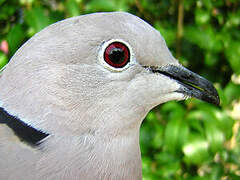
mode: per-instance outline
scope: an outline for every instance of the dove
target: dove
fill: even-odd
[[[134,15],[124,12],[112,12],[108,13],[96,13],[69,18],[48,26],[36,34],[18,49],[7,65],[1,70],[0,79],[0,179],[11,180],[38,180],[42,179],[55,180],[142,180],[141,155],[139,145],[139,130],[142,122],[150,110],[154,107],[165,102],[173,100],[182,100],[192,97],[214,104],[219,105],[219,97],[217,91],[209,81],[185,68],[173,57],[160,33],[146,22]]]

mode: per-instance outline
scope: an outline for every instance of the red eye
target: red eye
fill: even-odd
[[[105,50],[104,54],[104,58],[105,62],[112,66],[116,68],[121,68],[125,66],[130,60],[130,52],[127,46],[124,44],[120,42],[114,42],[110,44],[109,44]]]

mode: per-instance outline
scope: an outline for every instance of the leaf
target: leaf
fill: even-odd
[[[211,10],[211,9],[213,5],[211,0],[202,0],[203,3],[205,7],[206,7]]]
[[[100,10],[105,11],[115,11],[117,10],[116,1],[112,0],[113,1],[97,0],[93,0],[89,2],[86,7],[87,11],[95,12]]]
[[[235,99],[239,99],[240,97],[240,92],[239,94],[240,90],[240,85],[235,84],[231,82],[229,83],[228,83],[224,90],[225,97],[227,98],[227,103],[229,104]]]
[[[171,153],[178,153],[181,149],[183,144],[184,144],[188,137],[189,131],[189,130],[187,123],[183,120],[185,119],[177,118],[176,119],[172,119],[168,122],[165,133],[164,141],[167,148]]]
[[[6,0],[0,0],[0,5],[4,3]]]
[[[86,10],[89,12],[106,11],[128,11],[129,7],[128,5],[130,2],[131,4],[133,0],[120,0],[122,1],[116,0],[107,1],[105,0],[91,0],[86,6]]]
[[[222,178],[220,177],[222,177],[224,172],[224,168],[219,164],[214,164],[212,167],[212,168],[210,176],[211,176],[211,180],[218,180]]]
[[[240,21],[239,16],[240,18],[240,11],[238,10],[237,12],[229,13],[228,16],[229,14],[228,21],[225,23],[229,24],[227,25],[232,27],[233,26],[235,26],[236,27],[240,25]]]
[[[163,127],[159,122],[156,116],[156,113],[152,111],[150,112],[149,112],[146,118],[146,120],[144,120],[140,133],[140,141],[142,153],[147,153],[146,147],[151,148],[159,148],[162,146],[163,142]]]
[[[154,158],[155,158],[160,165],[160,166],[165,164],[168,163],[176,162],[176,156],[173,155],[173,154],[166,152],[160,152],[157,154],[155,154]]]
[[[188,123],[189,121],[189,125],[191,129],[199,135],[199,136],[204,137],[205,133],[204,125],[204,121],[206,121],[210,119],[212,119],[212,117],[207,113],[204,112],[206,111],[194,110],[196,111],[192,111],[188,113],[186,119]]]
[[[223,132],[218,129],[215,124],[211,123],[212,122],[209,122],[205,123],[206,130],[205,128],[205,130],[208,143],[210,146],[211,151],[214,153],[218,152],[216,151],[221,151],[223,148],[223,143],[225,138]]]
[[[189,141],[186,142],[183,147],[183,151],[185,156],[184,157],[184,161],[188,164],[201,164],[209,160],[209,156],[208,149],[209,145],[207,141],[201,137],[195,134],[191,134]]]
[[[205,54],[205,61],[204,61],[207,66],[210,67],[216,66],[219,61],[217,54],[210,51],[207,51]]]
[[[195,14],[195,20],[197,24],[204,24],[208,23],[210,19],[210,15],[208,11],[201,9],[196,9]]]
[[[176,175],[180,168],[180,163],[177,161],[173,161],[175,162],[168,162],[168,163],[161,166],[160,167],[157,172],[157,174],[158,174],[162,177],[169,178],[175,175]]]
[[[77,0],[70,0],[66,1],[66,9],[70,17],[75,16],[81,15],[80,14],[80,9],[76,1]]]
[[[161,114],[165,116],[164,118],[169,119],[169,115],[170,117],[171,118],[178,117],[182,117],[184,116],[186,111],[182,105],[180,103],[171,101],[172,102],[168,102],[162,105],[161,108]]]
[[[2,2],[1,1],[1,0],[0,1],[0,5],[2,6],[0,6],[1,9],[0,10],[0,20],[4,20],[9,22],[9,18],[17,11],[16,4],[10,5],[5,5],[4,1]],[[1,4],[1,2],[2,3],[4,4],[2,5]]]
[[[224,51],[228,61],[230,63],[231,67],[236,74],[240,74],[240,59],[239,61],[240,53],[240,45],[239,41],[238,41],[233,40],[229,41],[225,50]]]
[[[44,10],[42,7],[34,7],[34,8],[28,11],[23,12],[25,13],[25,20],[31,29],[32,28],[34,30],[33,33],[37,33],[38,32],[48,25],[52,23],[51,22],[49,18],[45,15]]]
[[[155,132],[151,126],[150,126],[148,122],[144,122],[140,130],[140,140],[141,150],[142,154],[146,154],[148,151],[152,146],[152,139],[154,138]]]
[[[176,33],[175,29],[172,28],[174,27],[164,27],[158,22],[156,23],[155,23],[154,27],[158,30],[159,30],[161,34],[164,38],[168,46],[172,46],[174,45],[175,47],[176,39]]]
[[[220,39],[221,36],[216,35],[216,32],[214,32],[213,28],[209,26],[209,27],[200,28],[196,26],[186,26],[184,32],[184,38],[193,43],[197,45],[201,48],[215,52],[219,52],[222,50],[223,46],[223,45]]]
[[[7,36],[7,40],[9,47],[10,51],[10,55],[13,55],[18,48],[19,48],[23,41],[25,36],[25,34],[23,30],[21,25],[19,24],[15,24],[17,25],[13,26]]]
[[[232,135],[232,128],[234,124],[234,120],[230,117],[229,116],[224,110],[220,111],[218,110],[216,110],[214,111],[215,121],[216,119],[215,123],[218,129],[221,130],[222,134],[223,132],[224,134],[225,139],[230,139]]]
[[[1,73],[1,69],[8,63],[8,59],[6,55],[4,53],[0,52],[0,71]]]

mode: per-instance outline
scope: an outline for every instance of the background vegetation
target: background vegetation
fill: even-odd
[[[240,17],[240,0],[234,0],[120,0],[69,0],[65,1],[55,0],[0,0],[0,68],[4,66],[19,47],[28,39],[47,25],[65,18],[98,11],[126,11],[134,14],[142,18],[151,24],[162,33],[172,53],[188,68],[214,82],[220,94],[221,100],[221,108],[193,99],[182,102],[170,102],[156,108],[149,113],[141,128],[141,147],[143,163],[143,176],[145,180],[161,179],[218,180],[240,179],[240,146],[239,142],[240,136],[239,130],[240,120]]]

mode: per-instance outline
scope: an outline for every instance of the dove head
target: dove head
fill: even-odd
[[[158,31],[136,16],[121,12],[113,13],[98,13],[67,19],[49,26],[38,33],[23,45],[17,52],[3,71],[0,82],[1,90],[0,99],[3,107],[10,113],[18,117],[26,123],[42,131],[52,134],[82,134],[86,133],[101,134],[110,134],[114,136],[121,134],[128,134],[133,132],[137,135],[141,123],[148,111],[156,105],[172,100],[180,100],[193,96],[217,104],[217,97],[215,90],[206,80],[183,68],[169,51],[163,38]],[[195,79],[200,81],[196,83],[200,88],[193,87]]]

